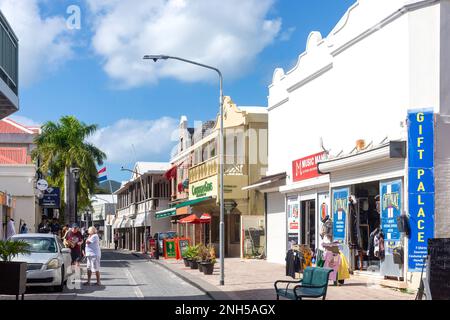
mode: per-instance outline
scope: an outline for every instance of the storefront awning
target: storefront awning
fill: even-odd
[[[199,218],[194,214],[177,221],[179,222],[177,223],[182,223],[186,224],[190,223],[193,224],[210,223],[211,221],[211,216],[208,214],[204,214]]]
[[[123,218],[118,218],[114,221],[113,228],[115,229],[119,229],[122,222],[123,222]]]
[[[325,174],[363,165],[367,165],[385,160],[394,159],[402,159],[406,158],[406,141],[390,141],[390,142],[356,153],[336,158],[323,161],[318,163],[318,169],[319,173]]]
[[[212,197],[204,197],[202,198],[195,199],[193,200],[189,200],[176,205],[175,208],[177,209],[181,208],[198,204],[212,199]]]
[[[168,217],[175,216],[176,214],[176,208],[171,208],[169,209],[168,209],[156,212],[155,214],[155,218],[158,220],[160,220]]]
[[[124,226],[122,227],[125,228],[132,228],[134,223],[134,220],[132,219],[127,219],[125,222]]]
[[[134,221],[134,227],[144,227],[145,225],[145,213],[143,214],[138,214],[135,220]]]
[[[264,177],[258,181],[246,187],[242,188],[243,191],[254,190],[266,190],[279,187],[285,185],[286,183],[286,179],[287,175],[285,171],[284,173],[281,173]]]
[[[164,173],[164,177],[168,180],[174,179],[176,177],[177,171],[177,166],[174,166],[166,172]]]

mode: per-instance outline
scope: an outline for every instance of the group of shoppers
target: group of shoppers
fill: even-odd
[[[62,237],[65,246],[71,249],[72,265],[79,267],[81,259],[86,259],[87,267],[87,274],[88,278],[84,285],[90,285],[92,273],[95,273],[96,277],[96,285],[101,285],[100,276],[100,263],[101,257],[100,240],[95,227],[89,227],[88,231],[83,234],[77,224],[73,224],[72,227],[67,229]]]

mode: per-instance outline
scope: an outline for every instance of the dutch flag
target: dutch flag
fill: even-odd
[[[105,181],[109,180],[108,179],[106,173],[106,167],[102,168],[102,169],[98,171],[98,181],[99,183]]]

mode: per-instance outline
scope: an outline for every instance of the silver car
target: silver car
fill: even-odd
[[[20,255],[14,258],[13,261],[19,262],[27,262],[27,286],[39,286],[54,287],[55,291],[61,292],[64,288],[65,283],[72,272],[71,261],[71,249],[65,248],[60,238],[52,234],[20,234],[12,237],[11,240],[16,241],[24,241],[30,245],[31,254],[27,255]]]

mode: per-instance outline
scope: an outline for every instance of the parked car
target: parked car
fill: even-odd
[[[13,261],[27,262],[27,286],[38,286],[53,287],[55,291],[61,292],[68,278],[72,274],[71,261],[71,249],[65,248],[60,238],[52,234],[20,234],[12,237],[11,240],[16,241],[23,241],[29,244],[31,253],[28,255],[20,255],[14,258]]]
[[[153,239],[157,240],[159,244],[159,254],[162,255],[163,255],[163,240],[166,239],[173,239],[178,237],[177,233],[173,231],[166,231],[168,232],[163,232],[155,233]]]

